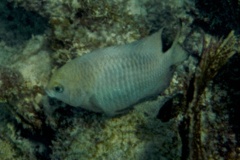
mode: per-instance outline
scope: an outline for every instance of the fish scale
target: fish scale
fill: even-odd
[[[165,52],[162,51],[162,41],[161,39],[162,29],[156,33],[150,36],[138,41],[124,45],[114,46],[96,50],[85,55],[77,58],[67,63],[55,72],[52,76],[46,89],[47,94],[52,97],[56,98],[68,104],[77,107],[81,107],[96,112],[102,112],[111,116],[122,113],[122,110],[128,108],[137,103],[144,98],[158,94],[165,90],[169,85],[172,75],[171,66],[183,61],[187,58],[187,53],[177,43],[178,35],[170,48]]]
[[[135,102],[148,95],[149,90],[158,89],[158,84],[157,86],[155,81],[151,82],[151,80],[160,79],[156,77],[158,77],[162,74],[160,69],[161,65],[159,65],[157,60],[154,54],[149,54],[145,53],[145,55],[141,59],[142,53],[131,53],[136,55],[129,59],[124,55],[119,54],[117,58],[110,59],[107,66],[105,72],[102,72],[106,74],[101,75],[102,79],[99,80],[100,84],[96,86],[102,86],[97,92],[100,99],[97,103],[99,103],[106,108],[112,108],[110,109],[116,108],[116,110],[119,108],[124,109],[119,106],[129,106]],[[149,86],[145,88],[143,86]],[[154,85],[151,87],[152,83]],[[141,56],[138,55],[141,54]],[[109,52],[104,52],[107,53]]]

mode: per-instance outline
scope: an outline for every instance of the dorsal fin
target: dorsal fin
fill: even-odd
[[[166,54],[170,56],[172,60],[172,65],[175,65],[185,60],[188,56],[187,50],[186,52],[183,48],[182,48],[178,42],[179,42],[179,40],[181,33],[182,27],[180,24],[179,30],[178,30],[174,40],[173,41],[172,45],[171,46],[168,50],[163,53]]]
[[[153,34],[141,40],[136,42],[138,50],[140,50],[140,53],[144,53],[145,54],[150,52],[151,53],[155,54],[159,54],[163,53],[162,48],[162,34],[163,28],[160,29],[160,30]]]

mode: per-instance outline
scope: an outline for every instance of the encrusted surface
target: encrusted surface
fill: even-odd
[[[4,38],[0,38],[0,149],[0,159],[25,159],[61,159],[65,160],[84,159],[138,159],[183,159],[240,159],[239,109],[239,90],[238,85],[239,79],[239,54],[227,61],[229,57],[240,48],[235,45],[240,43],[238,39],[230,43],[226,57],[227,65],[217,63],[213,76],[208,76],[211,71],[205,75],[202,69],[198,64],[202,53],[212,52],[213,60],[218,58],[215,51],[218,47],[224,51],[226,47],[220,47],[224,40],[218,40],[202,31],[196,29],[198,25],[197,20],[202,20],[206,15],[199,15],[192,16],[196,10],[195,6],[190,1],[126,0],[106,0],[101,3],[97,1],[64,0],[60,1],[52,0],[45,1],[33,0],[11,0],[1,2],[0,7],[4,9],[3,16],[12,13],[6,10],[21,6],[21,10],[34,12],[48,20],[50,24],[49,29],[45,28],[45,34],[36,36],[34,31],[32,37],[27,36],[19,37],[25,41],[16,44],[9,36],[10,31],[4,34]],[[182,66],[178,67],[170,86],[162,95],[139,104],[127,114],[116,117],[109,117],[73,108],[54,100],[49,99],[45,96],[44,89],[51,73],[69,60],[93,50],[101,47],[130,42],[146,36],[163,27],[167,28],[164,37],[164,46],[169,47],[179,25],[179,18],[182,24],[182,33],[180,42],[189,52],[192,56]],[[198,86],[195,78],[196,74],[209,77],[201,79],[201,83],[207,81]],[[203,38],[203,34],[206,42],[218,42],[208,46],[203,45]],[[45,26],[46,21],[40,21],[33,24],[40,24],[36,28]],[[201,86],[201,94],[196,94],[197,87]],[[211,68],[211,64],[206,63],[206,69]],[[13,26],[15,21],[7,18]],[[0,25],[0,29],[9,25]],[[207,60],[202,58],[202,64]],[[0,34],[8,30],[4,29]],[[158,114],[159,108],[162,114]]]

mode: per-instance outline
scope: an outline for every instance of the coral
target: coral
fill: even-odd
[[[21,74],[18,72],[6,67],[0,66],[0,102],[2,102],[2,103],[15,98],[17,92],[18,93],[21,89],[21,87],[15,87],[17,86],[21,86],[22,82],[23,84],[23,79]]]
[[[116,159],[120,156],[126,159],[145,159],[150,156],[153,159],[180,159],[181,153],[181,143],[177,131],[177,125],[175,120],[164,123],[145,112],[146,106],[150,107],[150,102],[143,103],[136,108],[145,108],[140,110],[136,110],[122,117],[110,118],[83,111],[77,111],[71,114],[71,110],[70,106],[66,106],[64,112],[52,111],[51,108],[56,108],[60,106],[59,102],[52,104],[47,104],[42,102],[44,85],[46,84],[51,71],[50,62],[52,63],[52,69],[58,67],[70,59],[94,49],[115,44],[120,44],[132,41],[149,34],[150,27],[151,23],[146,24],[145,19],[145,14],[144,3],[140,4],[135,1],[104,1],[100,4],[95,1],[45,1],[11,0],[12,4],[23,7],[27,10],[36,12],[49,20],[51,27],[51,32],[44,36],[33,36],[31,39],[15,50],[16,54],[9,54],[11,58],[4,59],[4,64],[11,72],[18,73],[23,79],[19,85],[7,89],[17,91],[13,93],[15,99],[4,96],[2,106],[7,113],[4,113],[10,117],[4,117],[8,120],[7,122],[11,128],[12,134],[8,134],[6,124],[1,131],[7,138],[8,142],[15,145],[14,149],[23,154],[32,156],[34,160],[37,156],[43,159],[79,159],[79,155],[83,158],[101,159],[103,157]],[[133,4],[143,8],[131,10]],[[155,5],[155,0],[148,4],[148,7]],[[155,108],[159,108],[159,103],[155,103]],[[157,6],[152,13],[159,10]],[[157,16],[161,13],[158,13],[151,16]],[[158,7],[164,8],[164,4]],[[51,48],[56,52],[50,52]],[[64,115],[70,112],[70,116]],[[6,94],[5,89],[2,93]],[[6,72],[5,68],[2,72]],[[121,2],[122,5],[117,5]]]
[[[29,10],[36,11],[41,15],[48,18],[52,31],[49,38],[51,43],[50,46],[55,52],[52,57],[56,66],[58,67],[62,65],[67,61],[92,50],[103,47],[112,45],[121,44],[139,39],[160,28],[166,26],[175,27],[172,25],[179,22],[178,18],[184,19],[184,24],[188,24],[191,23],[191,18],[186,17],[185,11],[180,8],[184,5],[173,0],[169,2],[162,1],[160,2],[153,0],[147,1],[123,0],[119,1],[117,0],[113,1],[107,0],[98,3],[98,1],[78,0],[69,0],[56,3],[55,1],[32,1],[12,0],[17,6],[21,6]],[[121,6],[117,4],[121,2]]]
[[[15,151],[11,144],[5,141],[0,138],[0,144],[1,150],[0,155],[0,159],[3,160],[18,159],[16,158],[15,158],[17,153],[15,153]]]
[[[16,55],[12,57],[12,59],[8,61],[8,68],[2,66],[0,69],[0,83],[1,81],[0,96],[1,102],[7,104],[6,106],[12,105],[9,108],[19,121],[23,124],[25,128],[41,128],[41,118],[38,116],[41,116],[41,110],[40,106],[41,98],[44,93],[43,86],[43,82],[48,80],[47,75],[50,74],[50,62],[48,54],[43,50],[43,43],[45,39],[33,38],[23,49],[21,54]],[[42,59],[41,63],[38,62]],[[41,49],[41,51],[38,50]]]
[[[145,25],[144,20],[137,15],[133,16],[126,6],[128,6],[129,0],[125,0],[121,1],[121,5],[118,5],[119,1],[111,1],[107,0],[100,3],[97,1],[91,1],[85,0],[81,1],[75,0],[76,1],[69,0],[60,2],[52,1],[13,1],[16,5],[21,6],[29,10],[36,11],[41,15],[48,18],[52,31],[50,37],[50,47],[57,52],[52,55],[57,66],[64,64],[68,60],[94,49],[115,44],[123,44],[121,43],[132,41],[146,35],[148,33],[144,28]]]
[[[14,48],[7,46],[5,42],[3,41],[1,41],[0,44],[0,49],[1,47],[0,54],[0,62],[1,66],[5,66],[15,53],[17,53],[17,48]]]
[[[231,57],[236,53],[236,48],[235,48],[237,41],[233,31],[229,33],[229,34],[225,39],[221,39],[216,42],[215,42],[211,39],[208,45],[206,41],[203,42],[203,50],[201,54],[201,59],[199,63],[199,69],[196,73],[196,81],[195,88],[197,96],[202,94],[203,90],[209,82],[211,80],[215,77],[219,70],[229,59]]]
[[[42,98],[45,93],[43,85],[47,83],[48,77],[50,73],[50,60],[49,51],[46,50],[46,39],[43,35],[38,37],[34,37],[26,44],[18,48],[18,54],[10,53],[12,59],[3,59],[2,61],[5,65],[0,67],[0,97],[1,113],[0,118],[4,119],[4,122],[2,126],[3,130],[0,130],[0,134],[4,135],[5,139],[8,143],[13,144],[14,148],[19,154],[28,155],[26,159],[36,159],[36,155],[44,155],[48,150],[48,145],[50,141],[39,142],[39,137],[44,137],[46,132],[48,132],[49,139],[52,131],[45,125],[45,116],[43,112],[42,102]],[[6,129],[11,126],[12,130],[11,135]],[[7,50],[11,52],[16,50]]]
[[[128,114],[119,117],[111,118],[101,115],[91,114],[85,111],[79,112],[78,110],[77,114],[65,116],[61,115],[61,119],[55,139],[52,146],[53,152],[51,156],[52,159],[56,159],[60,158],[64,160],[71,159],[138,159],[142,160],[148,158],[155,160],[156,159],[180,159],[181,151],[181,145],[179,136],[177,132],[177,124],[174,120],[164,123],[159,120],[148,115],[141,111],[146,111],[146,106],[152,106],[156,108],[159,105],[158,100],[153,102],[147,102],[136,106],[136,110],[132,111]],[[72,117],[70,120],[68,116]]]
[[[214,40],[209,40],[207,45],[206,38],[204,39],[200,62],[199,62],[195,72],[192,76],[192,79],[188,83],[185,90],[184,95],[181,101],[183,100],[182,107],[187,109],[183,114],[186,119],[183,120],[186,126],[183,132],[187,133],[190,138],[187,140],[184,138],[187,144],[186,149],[185,156],[191,159],[238,159],[239,157],[236,151],[237,149],[235,133],[231,128],[226,129],[225,126],[229,126],[229,110],[231,110],[228,106],[230,102],[230,97],[226,95],[229,91],[226,87],[222,87],[220,83],[213,83],[215,78],[220,72],[223,67],[231,58],[236,52],[236,48],[237,40],[234,32],[230,32],[228,36],[224,39]],[[227,142],[229,149],[225,152],[225,146]],[[219,137],[223,138],[219,141]]]
[[[1,16],[5,15],[4,26],[13,26],[22,12],[31,14],[29,19],[32,25],[39,24],[40,30],[32,30],[28,28],[23,37],[27,37],[24,42],[10,48],[9,44],[15,43],[11,36],[6,38],[1,37],[0,50],[0,116],[0,148],[5,147],[0,152],[0,159],[70,159],[118,159],[122,156],[122,159],[239,159],[239,146],[240,140],[239,127],[239,90],[238,86],[239,78],[239,56],[230,58],[235,51],[234,47],[238,47],[239,53],[239,43],[232,31],[226,38],[209,40],[210,35],[205,36],[203,48],[200,44],[201,33],[193,28],[197,25],[201,26],[202,21],[208,26],[207,30],[215,33],[226,29],[226,33],[239,25],[233,19],[239,19],[234,16],[226,22],[225,14],[232,14],[227,8],[224,12],[217,14],[206,14],[206,10],[195,10],[195,16],[189,16],[186,11],[191,12],[191,4],[185,5],[185,1],[131,0],[106,0],[101,3],[95,0],[91,1],[85,0],[68,0],[62,1],[50,0],[46,1],[32,0],[5,0],[0,3]],[[178,68],[171,83],[171,87],[158,97],[139,104],[128,114],[117,117],[107,117],[71,107],[52,99],[47,100],[44,94],[44,88],[52,71],[74,57],[79,56],[91,50],[114,44],[121,44],[135,40],[145,36],[162,27],[166,27],[166,32],[164,44],[172,41],[175,33],[167,29],[177,27],[179,18],[182,22],[182,36],[180,42],[195,58],[191,58]],[[50,23],[50,32],[40,36],[29,36],[45,31],[46,20]],[[33,12],[45,18],[40,26],[41,20],[35,22]],[[228,3],[231,7],[235,1],[220,1],[224,3],[216,2],[217,6]],[[223,27],[219,29],[218,23],[209,20],[220,20]],[[214,8],[213,2],[209,2],[209,8]],[[10,24],[6,22],[14,16]],[[196,57],[201,58],[198,64]],[[157,114],[159,107],[161,113]],[[227,84],[234,85],[230,88]],[[201,4],[207,4],[204,0]],[[226,86],[219,83],[224,82]],[[238,10],[234,14],[239,14]],[[162,108],[162,104],[167,101]]]
[[[0,101],[0,126],[1,124],[0,133],[0,149],[1,147],[0,155],[0,159],[6,160],[13,159],[14,159],[15,156],[16,158],[16,154],[17,154],[14,148],[12,143],[8,139],[6,133],[9,133],[5,131],[7,127],[6,126],[6,117],[8,112],[5,110],[3,108],[1,104],[2,104],[1,99]]]
[[[16,120],[15,118],[9,110],[9,106],[8,108],[5,103],[1,102],[0,103],[0,126],[1,124],[0,131],[0,144],[1,150],[0,155],[0,159],[7,160],[13,159],[16,160],[32,159],[35,160],[36,158],[34,154],[34,146],[29,140],[22,137],[18,127],[17,126]]]

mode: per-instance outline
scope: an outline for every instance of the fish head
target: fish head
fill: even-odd
[[[45,90],[48,96],[54,98],[55,98],[66,103],[70,105],[74,106],[76,105],[72,104],[71,97],[72,93],[74,90],[71,86],[71,75],[69,75],[69,71],[68,73],[65,68],[60,68],[59,70],[55,71],[51,77]]]

